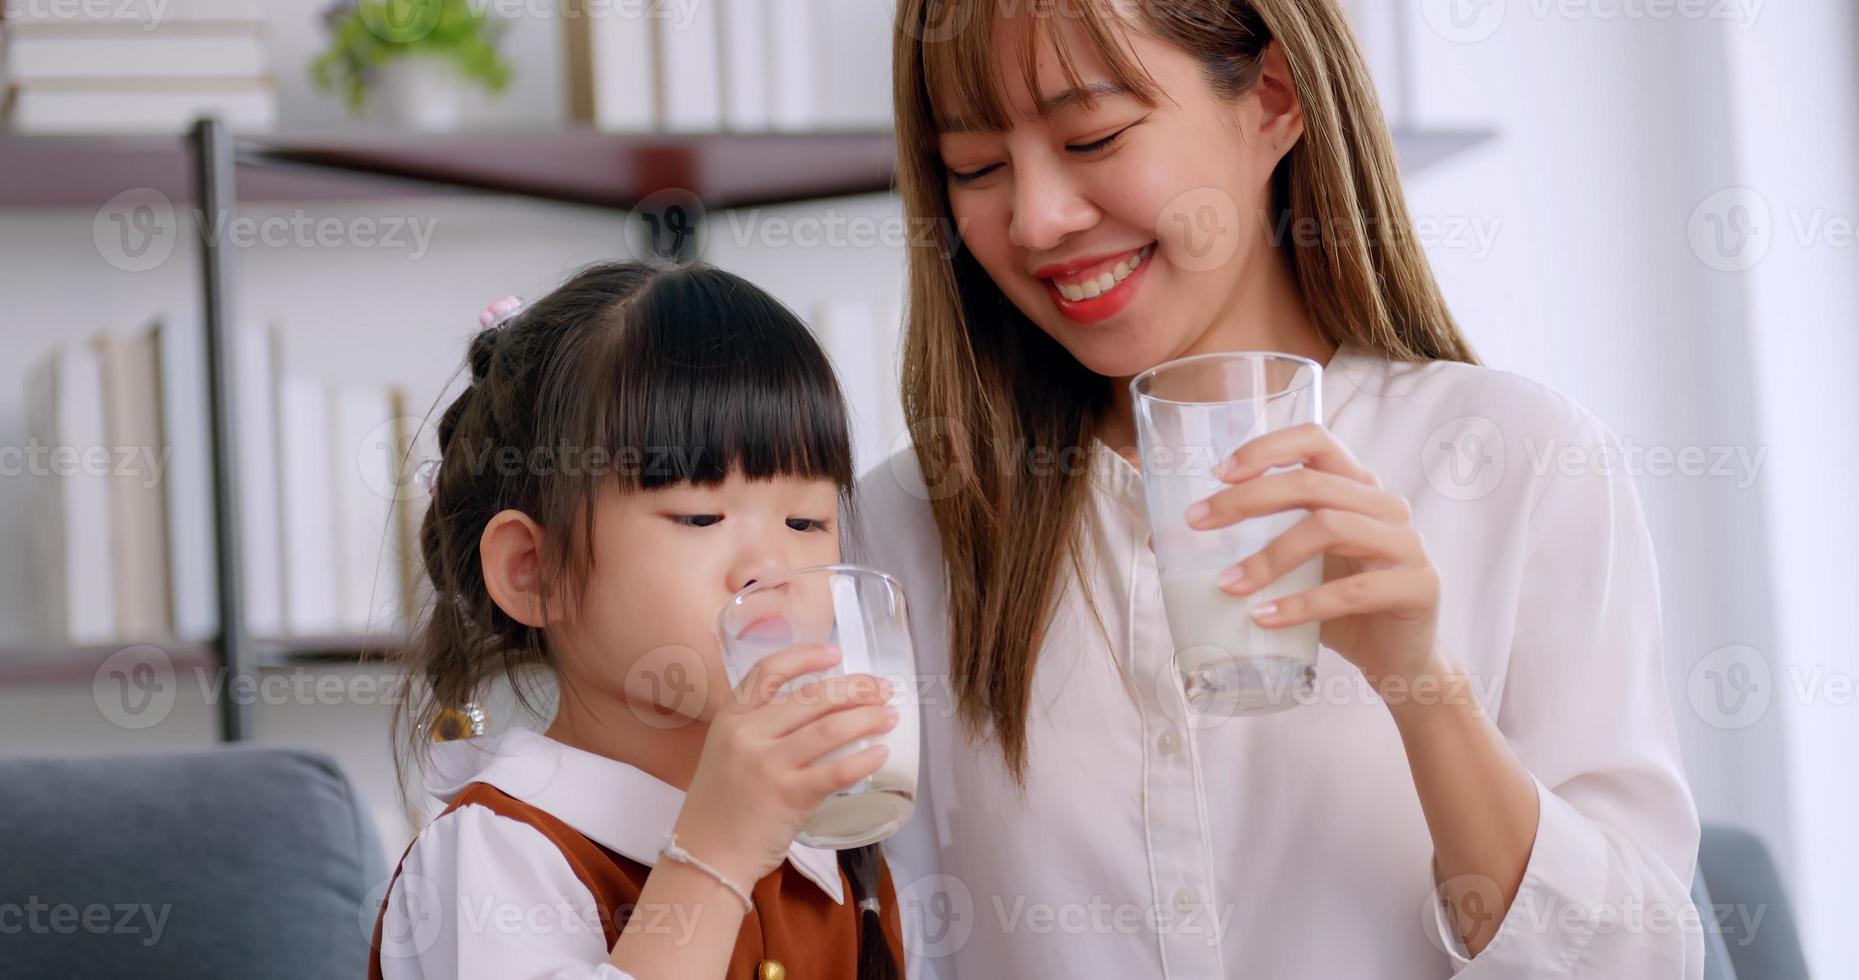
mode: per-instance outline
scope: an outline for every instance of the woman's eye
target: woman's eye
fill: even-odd
[[[1110,134],[1104,138],[1083,144],[1067,145],[1068,151],[1081,155],[1089,155],[1108,148],[1135,124],[1131,124]]]
[[[950,179],[959,185],[971,184],[998,169],[1000,165],[996,164],[965,172],[951,169],[949,173]]]
[[[722,521],[722,516],[713,514],[700,514],[696,515],[673,515],[671,519],[676,523],[682,526],[699,528],[711,526]]]
[[[828,529],[825,521],[806,518],[789,518],[786,523],[789,528],[798,531],[823,531]]]

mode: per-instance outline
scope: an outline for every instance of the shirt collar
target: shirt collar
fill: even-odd
[[[496,735],[433,744],[424,784],[428,792],[447,804],[472,782],[488,783],[509,796],[550,813],[588,838],[642,865],[655,866],[664,836],[673,829],[686,793],[631,765],[563,744],[529,729],[514,728]],[[836,852],[795,843],[789,848],[787,861],[840,905],[844,900]]]
[[[1364,379],[1364,372],[1373,367],[1376,359],[1352,340],[1343,339],[1324,368],[1322,382],[1323,421],[1326,428],[1332,427],[1338,411],[1360,388]],[[1091,472],[1098,488],[1146,520],[1145,500],[1140,471],[1132,463],[1101,440],[1093,439]]]

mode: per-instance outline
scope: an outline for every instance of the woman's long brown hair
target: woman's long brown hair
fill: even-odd
[[[1012,305],[951,233],[939,242],[913,242],[908,263],[908,306],[902,370],[902,399],[941,541],[949,584],[949,657],[959,716],[972,737],[992,733],[1014,778],[1025,779],[1027,717],[1035,661],[1061,592],[1061,563],[1080,573],[1088,467],[1031,465],[1028,461],[1072,458],[1093,444],[1111,395],[1110,380],[1089,371]],[[1129,25],[1196,56],[1217,95],[1236,98],[1256,83],[1266,47],[1277,42],[1289,63],[1306,130],[1271,178],[1275,226],[1321,231],[1288,236],[1283,250],[1311,316],[1332,342],[1348,341],[1392,361],[1477,360],[1449,312],[1411,228],[1393,144],[1363,58],[1338,0],[1148,0],[1130,5]],[[1090,104],[1064,36],[1053,27],[1061,17],[1077,23],[1117,80],[1152,106],[1162,93],[1121,46],[1119,15],[1101,0],[900,0],[895,34],[894,81],[899,187],[911,225],[953,228],[945,171],[938,150],[938,116],[974,119],[1005,129],[1009,115],[997,87],[991,27],[998,12],[1029,11],[1046,19],[1028,38],[1049,37],[1068,82]],[[1030,84],[1034,71],[1030,49],[1019,58]]]

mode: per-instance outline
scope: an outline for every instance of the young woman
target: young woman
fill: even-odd
[[[915,825],[890,848],[904,902],[931,959],[956,976],[1381,977],[1698,977],[1702,936],[1688,894],[1699,833],[1663,688],[1655,560],[1632,482],[1604,465],[1532,466],[1537,459],[1605,460],[1616,437],[1579,405],[1526,378],[1478,366],[1411,236],[1391,140],[1343,12],[1335,0],[1151,0],[1141,3],[900,0],[895,62],[900,186],[910,220],[948,222],[960,240],[911,252],[903,395],[915,442],[862,481],[875,563],[900,575],[911,595],[926,685],[926,782]],[[1322,623],[1315,695],[1281,713],[1221,720],[1186,710],[1148,538],[1128,380],[1171,358],[1231,350],[1286,351],[1324,364],[1322,424],[1271,434],[1241,448],[1197,527],[1297,509],[1309,513],[1257,555],[1236,555],[1224,589],[1243,598],[1321,554],[1325,584],[1254,610],[1265,628]]]

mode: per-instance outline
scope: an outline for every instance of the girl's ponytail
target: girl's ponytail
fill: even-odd
[[[858,980],[901,980],[902,974],[883,931],[882,905],[880,896],[883,858],[880,845],[874,844],[838,852],[839,863],[850,882],[859,911],[860,925],[857,971]]]

